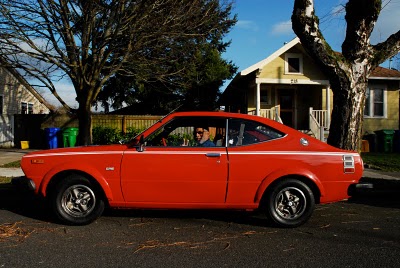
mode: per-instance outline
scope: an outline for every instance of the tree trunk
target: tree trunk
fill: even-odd
[[[92,143],[92,119],[91,115],[92,115],[90,106],[83,104],[80,103],[79,106],[78,110],[79,130],[78,139],[77,141],[78,145],[82,146],[91,145]]]
[[[344,148],[348,150],[358,151],[361,149],[363,117],[365,104],[365,95],[367,84],[366,74],[364,74],[359,80],[355,79],[353,74],[338,82],[332,81],[333,101],[332,117],[327,143],[338,148]],[[353,81],[348,82],[348,79],[353,79]]]

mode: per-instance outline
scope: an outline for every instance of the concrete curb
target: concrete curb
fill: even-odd
[[[0,176],[5,177],[17,177],[24,176],[24,174],[21,168],[0,168]]]

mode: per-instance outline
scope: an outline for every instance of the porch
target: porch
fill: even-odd
[[[329,133],[329,128],[330,120],[329,115],[327,110],[314,110],[313,107],[309,107],[309,112],[308,116],[309,122],[309,129],[299,129],[299,131],[303,132],[320,140],[325,142],[327,137]],[[277,105],[269,109],[259,109],[259,116],[273,120],[283,124],[280,114],[280,105]],[[248,110],[248,114],[257,115],[256,109]]]

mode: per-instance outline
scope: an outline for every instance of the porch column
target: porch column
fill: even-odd
[[[257,82],[256,85],[257,85],[256,92],[256,115],[259,116],[260,116],[260,85],[262,84]]]
[[[330,96],[330,84],[328,84],[326,88],[326,99],[327,115],[327,124],[328,128],[330,127],[331,113]]]

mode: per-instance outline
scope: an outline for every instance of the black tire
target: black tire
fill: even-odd
[[[290,228],[297,227],[307,222],[313,213],[315,206],[315,201],[313,193],[309,187],[304,183],[295,179],[287,179],[277,183],[267,194],[265,197],[264,208],[267,215],[277,226]]]
[[[54,212],[58,219],[67,224],[74,225],[85,225],[90,223],[100,217],[104,210],[105,205],[104,203],[103,196],[98,188],[94,185],[86,178],[77,174],[73,174],[66,177],[59,183],[55,187],[50,196],[50,204]]]

